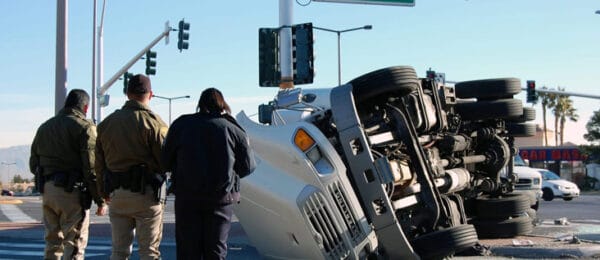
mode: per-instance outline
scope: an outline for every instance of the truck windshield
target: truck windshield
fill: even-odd
[[[520,156],[518,153],[516,156],[515,154],[514,161],[514,165],[517,166],[528,166],[525,162]]]

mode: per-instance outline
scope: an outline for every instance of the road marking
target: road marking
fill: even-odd
[[[25,251],[7,250],[0,250],[0,255],[20,256],[37,256],[41,257],[45,256],[43,251],[40,252],[39,250],[33,251]],[[93,257],[107,255],[105,254],[91,254],[86,252],[84,257]]]
[[[0,204],[0,211],[11,221],[9,222],[23,223],[27,223],[38,222],[38,221],[30,217],[22,211],[15,205],[9,204]]]
[[[1,201],[0,199],[0,204],[22,204],[23,202],[22,200],[16,199],[2,199]]]

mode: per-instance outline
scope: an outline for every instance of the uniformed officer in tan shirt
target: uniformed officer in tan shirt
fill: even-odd
[[[94,124],[86,118],[89,101],[89,96],[84,90],[74,89],[69,92],[64,107],[57,115],[43,123],[38,129],[31,147],[30,164],[30,170],[36,177],[37,188],[42,191],[43,219],[46,245],[43,259],[62,259],[84,259],[84,252],[88,241],[89,209],[92,198],[98,206],[97,215],[104,215],[106,210],[103,199],[98,192],[96,184],[96,175],[94,171],[94,150],[96,139],[96,129]]]
[[[99,175],[99,186],[109,205],[109,213],[112,230],[112,252],[111,259],[127,259],[131,256],[134,234],[137,235],[140,259],[160,259],[159,246],[162,236],[164,200],[157,200],[157,190],[153,187],[164,184],[164,180],[151,180],[155,177],[161,178],[165,175],[160,163],[160,154],[162,145],[168,129],[166,125],[160,117],[151,111],[148,105],[152,95],[151,83],[148,77],[138,74],[130,79],[126,91],[128,99],[122,108],[116,111],[104,119],[98,126],[98,135],[96,147],[96,170]]]

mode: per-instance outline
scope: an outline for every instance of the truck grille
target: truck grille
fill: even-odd
[[[320,235],[321,239],[317,242],[322,245],[328,259],[342,259],[349,255],[349,250],[344,243],[340,229],[336,226],[334,220],[330,211],[325,204],[325,199],[321,192],[316,192],[307,199],[303,208],[303,212],[316,232]]]
[[[339,182],[335,182],[329,185],[328,189],[335,202],[338,209],[341,213],[344,219],[344,223],[348,231],[354,242],[358,242],[362,238],[362,234],[357,222],[355,215],[351,211],[346,194],[341,186]]]
[[[532,180],[530,179],[523,179],[519,178],[517,184],[516,182],[515,187],[520,188],[524,188],[533,186],[532,185]]]

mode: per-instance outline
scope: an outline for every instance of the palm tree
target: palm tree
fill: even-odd
[[[558,134],[560,134],[560,145],[563,145],[564,141],[564,128],[567,119],[574,122],[578,121],[578,115],[576,114],[576,110],[573,106],[573,102],[569,96],[565,95],[557,95],[554,106],[553,110],[555,119],[555,130],[557,131],[555,135],[555,142],[558,147],[559,141]],[[563,91],[566,89],[558,87],[558,91]],[[560,132],[557,130],[560,129]]]
[[[562,100],[559,98],[563,96],[558,94],[553,94],[553,105],[552,109],[554,116],[554,120],[555,140],[555,146],[558,146],[558,135],[560,134],[558,130],[559,128],[559,123],[560,117],[563,112],[563,105],[560,101]],[[557,90],[560,91],[564,91],[564,88],[562,88],[558,87]]]
[[[560,101],[560,103],[563,103],[563,112],[561,113],[560,120],[560,134],[561,132],[560,140],[560,144],[563,145],[565,133],[564,130],[566,122],[567,118],[568,119],[573,122],[577,122],[579,115],[576,114],[576,108],[573,107],[573,102],[569,96],[561,96]]]
[[[555,103],[555,99],[556,95],[555,94],[540,92],[539,94],[540,100],[541,98],[542,112],[543,125],[544,145],[548,147],[547,126],[547,109],[551,109],[554,107]],[[542,89],[549,89],[545,86],[543,86]]]

